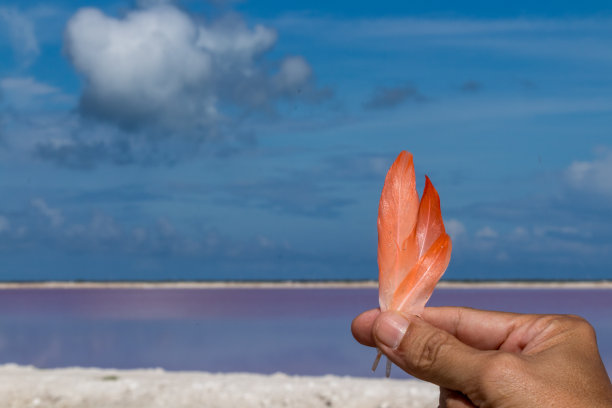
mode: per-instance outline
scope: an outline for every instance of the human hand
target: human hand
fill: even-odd
[[[541,315],[495,312],[456,307],[426,308],[421,318],[414,316],[404,316],[397,312],[381,312],[377,309],[362,313],[352,322],[352,332],[357,341],[365,345],[378,348],[395,364],[413,376],[440,386],[440,406],[450,408],[473,407],[612,407],[612,386],[598,351],[594,329],[589,323],[580,317],[565,315]]]

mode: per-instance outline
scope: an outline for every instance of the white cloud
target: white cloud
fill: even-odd
[[[31,65],[40,53],[38,41],[36,36],[34,24],[30,18],[14,8],[0,7],[0,23],[0,27],[4,27],[10,38],[14,50],[21,65],[24,67]]]
[[[29,109],[43,106],[47,103],[52,103],[57,106],[59,104],[68,104],[74,99],[63,93],[59,88],[37,81],[34,77],[6,77],[0,80],[0,92],[3,97],[2,103],[18,109]]]
[[[492,239],[496,238],[500,235],[494,229],[489,226],[485,226],[477,231],[475,236],[479,238]]]
[[[46,95],[59,92],[59,89],[37,81],[31,77],[7,77],[0,80],[0,86],[4,92],[25,93],[31,95]]]
[[[312,70],[304,58],[298,56],[294,57],[289,57],[283,60],[278,73],[275,78],[278,88],[282,91],[289,90],[293,90],[301,86],[308,81],[312,74]]]
[[[463,223],[455,219],[450,219],[445,222],[445,226],[446,230],[453,240],[457,240],[458,239],[466,234],[466,229]]]
[[[85,86],[80,105],[81,113],[117,124],[127,129],[138,128],[150,125],[161,125],[164,130],[176,131],[197,130],[217,137],[220,124],[229,122],[235,111],[273,110],[276,103],[297,88],[306,88],[313,72],[307,62],[301,57],[297,56],[274,62],[262,61],[261,55],[271,49],[277,39],[276,31],[260,25],[250,28],[239,16],[234,14],[209,22],[196,19],[170,4],[163,3],[130,12],[120,19],[108,16],[93,8],[80,9],[68,22],[65,38],[65,46],[72,63],[85,79]]]
[[[123,20],[118,20],[105,15],[97,9],[82,9],[69,21],[66,31],[66,48],[76,69],[85,76],[87,82],[81,105],[88,113],[107,118],[128,126],[138,121],[156,117],[167,124],[175,125],[182,122],[185,116],[194,117],[198,114],[202,120],[215,115],[214,99],[210,96],[202,95],[211,76],[211,57],[196,48],[197,28],[187,15],[174,8],[161,6],[141,11],[133,11]],[[189,97],[190,93],[195,93],[202,97],[185,100],[183,96]]]
[[[612,151],[605,149],[601,152],[599,157],[591,161],[574,161],[565,172],[565,177],[566,181],[571,188],[578,191],[591,193],[605,196],[612,197]]]
[[[54,227],[59,227],[63,224],[64,220],[61,210],[49,207],[47,203],[41,198],[37,198],[33,199],[31,203],[33,207],[39,211],[39,213],[46,217],[50,223]]]
[[[234,14],[216,21],[209,25],[201,25],[198,27],[199,31],[196,43],[198,47],[207,51],[214,57],[220,57],[225,63],[238,63],[239,61],[248,62],[254,57],[270,49],[275,43],[277,39],[277,35],[275,31],[261,25],[256,25],[253,30],[249,29],[241,18]]]

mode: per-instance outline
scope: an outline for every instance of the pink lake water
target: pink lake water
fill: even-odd
[[[369,369],[374,356],[374,351],[355,342],[350,333],[350,321],[360,312],[377,306],[377,290],[372,288],[346,289],[309,288],[247,289],[228,288],[221,289],[0,289],[0,363],[28,364],[43,368],[74,366],[93,366],[105,368],[140,368],[159,367],[170,370],[203,370],[213,372],[249,372],[266,373],[283,372],[291,374],[312,375],[334,374],[338,375],[371,376]],[[438,288],[429,302],[430,306],[449,305],[528,313],[568,313],[582,315],[596,328],[601,353],[609,372],[612,368],[612,289],[460,289]],[[392,376],[404,377],[396,368]]]

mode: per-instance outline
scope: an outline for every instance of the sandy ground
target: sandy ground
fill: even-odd
[[[301,377],[276,374],[270,376],[254,374],[216,374],[201,372],[167,372],[160,369],[146,370],[105,370],[93,368],[75,368],[46,370],[14,365],[2,365],[0,369],[0,408],[50,407],[101,408],[209,407],[222,408],[229,407],[345,407],[350,408],[437,407],[438,388],[430,384],[414,380],[370,379],[330,376],[318,377]]]

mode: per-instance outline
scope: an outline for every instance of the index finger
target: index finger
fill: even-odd
[[[427,307],[423,313],[423,319],[434,326],[444,330],[453,335],[461,341],[466,344],[481,350],[497,350],[514,330],[519,325],[529,316],[515,313],[481,310],[463,307]]]

